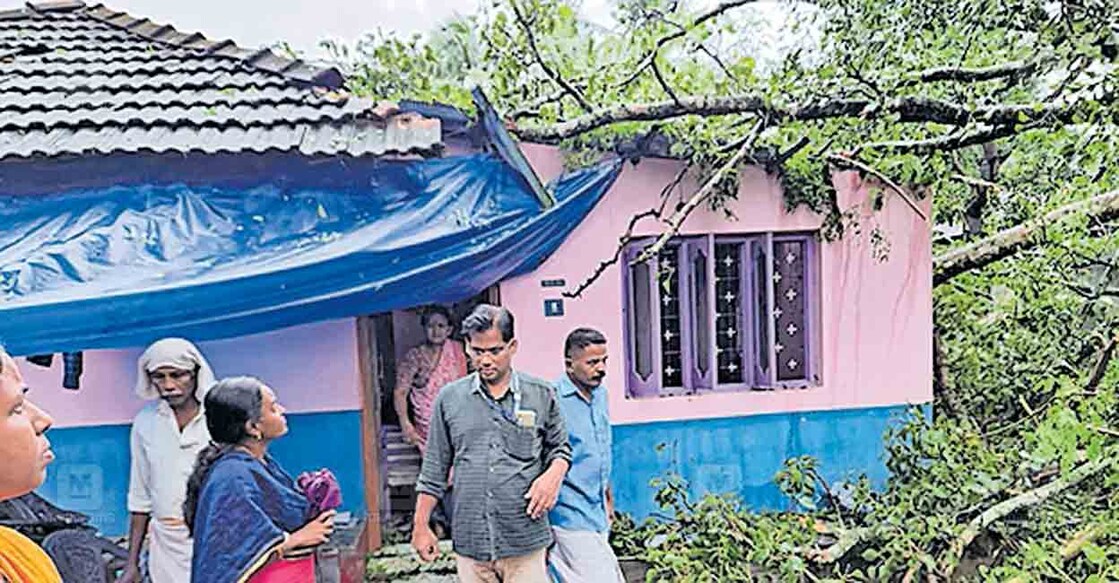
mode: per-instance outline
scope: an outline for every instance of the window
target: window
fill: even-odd
[[[641,240],[626,248],[625,294],[627,393],[632,398],[694,394],[711,391],[766,390],[806,386],[817,381],[813,367],[813,327],[816,243],[810,234],[763,234],[759,235],[682,237],[671,240],[654,259],[637,264],[632,263],[653,240]]]

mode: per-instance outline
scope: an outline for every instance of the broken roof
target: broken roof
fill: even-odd
[[[31,1],[23,8],[0,12],[0,159],[143,152],[223,153],[285,151],[313,155],[433,154],[442,147],[439,120],[401,111],[396,105],[349,96],[342,87],[344,79],[336,69],[319,67],[269,51],[244,49],[229,41],[212,41],[197,33],[187,33],[99,5],[88,6],[80,0]]]

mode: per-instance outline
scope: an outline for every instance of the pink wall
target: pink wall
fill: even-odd
[[[932,343],[931,258],[930,226],[896,196],[887,197],[883,211],[872,213],[868,193],[853,173],[836,176],[841,208],[858,208],[861,236],[850,232],[839,242],[821,244],[822,385],[802,390],[727,393],[639,400],[625,398],[621,271],[614,265],[578,300],[565,300],[565,317],[544,318],[543,300],[560,296],[555,288],[541,288],[540,280],[563,278],[571,288],[588,276],[602,259],[609,257],[631,216],[654,205],[661,190],[671,180],[680,166],[671,161],[643,160],[636,168],[628,163],[612,190],[555,254],[534,273],[501,283],[502,303],[516,314],[520,347],[515,366],[525,371],[552,379],[562,373],[562,345],[567,332],[580,325],[596,326],[612,341],[609,380],[611,416],[615,424],[920,403],[932,400]],[[703,209],[694,213],[682,228],[682,234],[719,234],[818,229],[822,218],[803,208],[789,215],[784,209],[779,185],[757,168],[743,172],[739,199],[731,204],[736,221]],[[530,145],[525,151],[545,181],[559,173],[562,161],[556,149]],[[868,236],[876,223],[884,230],[891,246],[887,261],[879,262],[873,257]],[[660,233],[656,224],[646,221],[634,234],[641,236]],[[685,196],[697,189],[695,182],[682,185],[679,194]]]
[[[355,324],[353,320],[340,320],[303,326],[252,336],[201,343],[200,348],[211,364],[218,377],[248,374],[260,377],[275,389],[282,403],[293,413],[323,412],[360,409],[360,381],[358,365]],[[21,360],[20,367],[33,391],[35,401],[51,413],[58,427],[64,427],[129,423],[144,403],[134,393],[137,358],[144,348],[125,350],[86,351],[80,391],[71,391],[61,388],[62,372],[61,359],[56,357],[53,367],[47,370]]]

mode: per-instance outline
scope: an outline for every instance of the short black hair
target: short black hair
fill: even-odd
[[[574,330],[567,336],[565,343],[564,350],[565,358],[571,358],[575,351],[584,349],[589,346],[594,345],[603,345],[607,344],[607,339],[601,332],[595,329],[582,327]]]
[[[420,312],[420,317],[421,325],[426,327],[431,317],[436,314],[441,315],[445,318],[449,325],[454,323],[451,311],[445,306],[436,304],[434,305],[425,306]]]
[[[480,304],[464,319],[461,330],[463,336],[468,337],[473,334],[479,334],[496,328],[501,334],[503,342],[508,342],[514,339],[514,316],[507,308],[485,304]]]

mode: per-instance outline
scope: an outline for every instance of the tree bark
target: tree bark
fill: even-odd
[[[1111,457],[1091,462],[1087,462],[1071,471],[1066,477],[1057,479],[1038,488],[1020,494],[993,506],[969,522],[965,528],[951,545],[941,563],[940,570],[950,578],[965,550],[987,527],[1018,510],[1038,505],[1050,498],[1063,492],[1069,488],[1077,485],[1107,468],[1115,461]]]
[[[1060,223],[1070,218],[1083,215],[1099,222],[1119,218],[1119,190],[1081,201],[1063,206],[1050,212],[1039,218],[1005,230],[971,244],[944,253],[934,258],[934,285],[940,285],[963,273],[986,266],[1019,252],[1034,247],[1040,243],[1046,227]]]
[[[1108,93],[1097,100],[1056,104],[1008,104],[974,107],[944,100],[920,97],[903,97],[885,100],[835,98],[787,105],[774,102],[759,94],[741,94],[724,96],[687,95],[675,100],[633,104],[619,104],[605,107],[575,118],[549,126],[519,128],[514,131],[524,140],[552,143],[571,138],[615,123],[666,120],[691,115],[712,117],[728,115],[751,114],[765,117],[773,122],[822,120],[844,118],[859,118],[872,119],[894,116],[898,122],[920,124],[934,123],[962,128],[977,124],[991,128],[977,133],[911,142],[884,142],[874,147],[912,147],[948,149],[983,143],[1027,129],[1037,123],[1070,123],[1092,108],[1113,103],[1117,97]]]

